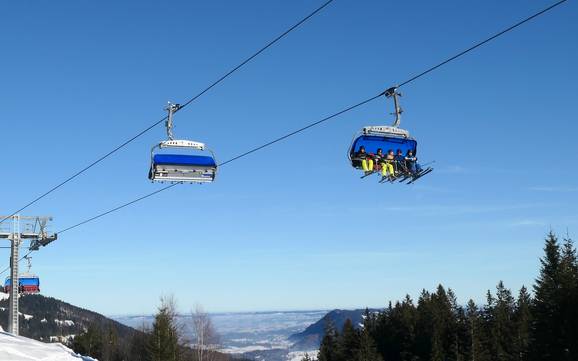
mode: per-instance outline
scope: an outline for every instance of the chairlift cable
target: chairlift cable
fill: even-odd
[[[382,94],[379,94],[364,100],[354,105],[348,107],[340,111],[315,122],[305,126],[299,129],[277,138],[262,145],[245,152],[219,164],[219,167],[244,157],[250,154],[272,145],[304,131],[308,129],[330,120],[338,116],[368,103],[382,96]]]
[[[72,229],[93,221],[104,216],[119,210],[133,204],[150,197],[154,195],[169,189],[181,183],[174,183],[140,197],[128,202],[107,211],[94,216],[76,224],[54,233],[60,234]]]
[[[408,79],[397,86],[398,87],[408,84],[427,74],[485,44],[505,34],[523,24],[547,12],[568,0],[561,0],[556,3],[534,14],[510,27],[495,34],[490,37],[436,65],[421,73]],[[301,132],[338,116],[370,102],[386,94],[387,90],[376,95],[322,119],[264,144],[262,146],[256,147],[250,150],[221,163],[219,166],[225,165],[271,145],[286,139]],[[174,183],[172,184],[114,208],[66,228],[57,233],[62,233],[73,229],[88,223],[140,201],[162,192],[175,186],[181,183]],[[0,273],[0,275],[6,272],[8,268]],[[26,256],[32,252],[33,251],[29,251]]]
[[[336,0],[328,0],[320,6],[279,35],[239,64],[227,72],[196,95],[188,100],[179,107],[181,109],[193,102],[226,79],[276,43],[320,12]],[[149,131],[166,120],[166,116],[152,124],[121,144],[75,173],[66,179],[35,198],[19,209],[14,212],[10,215],[0,220],[0,224],[9,218],[19,213],[47,196],[76,178],[112,155]]]
[[[313,127],[366,104],[382,96],[386,92],[382,92],[377,95],[373,96],[337,112],[333,114],[315,122],[277,138],[262,145],[240,154],[230,159],[219,164],[219,166],[223,166],[246,156],[250,154],[279,142]],[[169,189],[180,183],[175,183],[128,202],[69,227],[55,233],[62,233],[90,222],[121,209]],[[491,40],[512,30],[518,26],[542,14],[567,0],[562,0],[557,3],[537,13],[497,34],[478,44],[477,46],[484,44]],[[454,56],[432,68],[428,71],[431,71],[467,53],[469,51],[461,51],[458,55]],[[401,83],[400,86],[416,80],[418,76]],[[420,74],[425,74],[428,72],[424,72]]]
[[[401,87],[410,83],[433,71],[454,60],[464,55],[489,42],[522,25],[547,12],[569,0],[560,0],[552,5],[528,17],[505,29],[499,32],[484,40],[477,43],[465,50],[441,62],[397,85],[397,88]]]

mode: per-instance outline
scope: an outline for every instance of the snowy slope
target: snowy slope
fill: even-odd
[[[19,336],[15,336],[5,332],[0,331],[0,360],[21,361],[96,361],[88,357],[83,357],[76,354],[71,350],[59,343],[44,343],[23,337]]]

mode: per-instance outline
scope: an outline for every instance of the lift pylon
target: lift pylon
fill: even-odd
[[[19,275],[18,266],[20,245],[24,242],[29,241],[29,250],[32,251],[38,250],[41,246],[44,246],[57,239],[57,234],[48,234],[47,227],[48,222],[52,220],[52,217],[31,217],[15,215],[9,216],[0,216],[0,220],[11,220],[11,227],[0,228],[0,239],[6,239],[11,241],[10,274],[10,280],[11,284],[9,298],[9,313],[8,332],[17,335],[19,334]]]

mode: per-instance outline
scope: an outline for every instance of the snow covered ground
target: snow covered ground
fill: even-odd
[[[287,361],[300,361],[304,358],[306,354],[313,360],[317,360],[317,350],[306,351],[298,351],[290,352],[287,356]]]
[[[89,357],[84,357],[76,354],[70,349],[59,343],[44,343],[23,337],[19,336],[15,336],[0,330],[0,360],[21,361],[97,361]]]

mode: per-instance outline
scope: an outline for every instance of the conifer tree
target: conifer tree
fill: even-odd
[[[139,329],[140,332],[135,334],[132,339],[129,350],[130,358],[129,360],[134,361],[152,361],[149,352],[150,336],[150,328],[144,322]]]
[[[375,316],[366,310],[364,328],[356,332],[350,323],[345,326],[341,338],[334,332],[329,332],[331,336],[324,339],[320,353],[320,361],[430,361],[526,361],[541,360],[563,361],[578,360],[578,259],[573,242],[565,238],[562,248],[554,234],[550,232],[546,239],[539,275],[534,286],[534,299],[526,288],[522,287],[516,300],[500,280],[497,286],[495,296],[488,289],[485,305],[480,309],[471,299],[465,309],[458,304],[457,298],[451,289],[445,290],[441,284],[433,294],[423,290],[415,307],[409,296],[392,306],[391,301],[387,308]]]
[[[495,341],[496,361],[515,361],[514,353],[515,329],[514,315],[515,303],[510,290],[505,287],[502,281],[500,281],[497,286],[495,304],[493,309],[494,317],[494,324],[492,330],[493,338]]]
[[[561,267],[560,294],[561,300],[560,304],[561,310],[561,315],[563,322],[563,333],[565,341],[565,346],[568,350],[568,358],[574,360],[578,360],[578,262],[575,248],[572,240],[568,236],[564,240],[561,252]]]
[[[430,293],[424,289],[421,293],[418,299],[417,308],[416,335],[415,346],[415,352],[417,357],[422,360],[430,360],[431,356],[434,313],[432,305],[432,297]]]
[[[392,316],[394,312],[394,309],[391,302],[389,302],[388,307],[377,315],[374,324],[375,326],[372,333],[378,352],[385,360],[394,361],[398,359],[399,354],[396,348],[396,342],[394,336],[392,321]]]
[[[72,349],[77,353],[99,359],[103,359],[103,338],[102,331],[97,327],[91,324],[84,333],[75,337],[72,345]]]
[[[118,334],[113,326],[110,323],[103,334],[103,354],[102,361],[122,361],[124,357],[123,352],[120,348],[118,340]]]
[[[332,320],[327,317],[325,321],[325,325],[324,336],[321,342],[320,348],[317,357],[318,361],[339,361],[337,352],[338,346],[338,334],[334,324]]]
[[[515,360],[520,361],[524,361],[528,360],[528,355],[530,339],[530,327],[532,320],[531,312],[530,309],[532,300],[530,295],[525,287],[522,287],[519,293],[516,305],[515,318],[516,329],[514,353]]]
[[[560,285],[561,287],[561,258],[559,242],[556,236],[551,231],[546,238],[546,243],[544,249],[545,254],[540,260],[541,266],[540,273],[534,285],[534,293],[535,295],[532,310],[533,320],[531,331],[531,350],[530,355],[533,360],[565,360],[567,356],[564,345],[564,339],[560,325],[563,323],[560,304],[561,298]]]
[[[413,301],[408,294],[401,303],[397,302],[390,316],[392,339],[392,350],[401,361],[411,360],[414,358],[415,340],[416,314],[416,310]]]
[[[359,344],[359,348],[357,354],[355,361],[383,361],[382,357],[379,354],[375,345],[375,343],[371,335],[369,330],[370,328],[367,321],[368,317],[366,317],[365,320],[363,329],[360,334]],[[366,316],[369,314],[366,311]]]
[[[353,360],[356,358],[359,348],[359,335],[356,329],[355,329],[351,320],[347,319],[344,324],[342,331],[338,340],[338,349],[337,351],[338,355],[337,359],[345,361],[349,360]]]
[[[448,297],[450,304],[452,314],[452,318],[449,325],[452,342],[450,350],[451,354],[448,360],[463,361],[465,360],[465,356],[469,347],[468,338],[468,333],[467,320],[464,309],[458,303],[457,298],[452,289],[448,289]]]
[[[152,361],[180,361],[179,336],[176,318],[176,312],[174,300],[171,298],[163,298],[154,322],[149,342],[149,352]]]
[[[453,316],[452,309],[448,294],[442,285],[439,284],[436,293],[432,297],[434,312],[434,316],[432,342],[432,361],[446,361],[450,355],[454,354],[453,349],[454,343],[454,339],[451,333],[451,326],[453,323]]]
[[[487,353],[484,347],[482,321],[480,312],[478,307],[472,299],[470,299],[467,305],[466,313],[468,336],[467,335],[468,347],[465,356],[466,360],[473,361],[484,361],[488,360]]]
[[[484,351],[486,358],[490,360],[495,360],[497,353],[497,343],[496,336],[493,330],[495,326],[495,316],[494,312],[495,302],[496,302],[490,290],[488,290],[486,296],[486,303],[483,308],[481,313],[483,326],[482,331],[482,338],[481,336]]]

